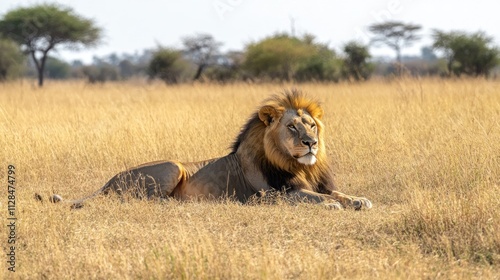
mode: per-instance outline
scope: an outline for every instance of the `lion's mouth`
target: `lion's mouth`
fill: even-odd
[[[293,155],[294,158],[297,159],[307,156],[316,156],[316,154],[312,152],[308,152],[308,153],[301,155]]]
[[[294,156],[294,158],[296,158],[298,162],[307,165],[311,165],[315,164],[317,159],[316,160],[316,155],[312,152],[308,152],[307,154],[300,156]]]
[[[307,153],[301,154],[298,153],[292,156],[296,159],[307,156],[313,156],[315,157],[318,151],[317,149],[311,148],[306,152]]]

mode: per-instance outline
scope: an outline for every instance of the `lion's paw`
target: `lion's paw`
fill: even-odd
[[[326,206],[330,209],[336,210],[340,210],[344,209],[344,208],[340,202],[328,202],[330,203],[325,203]]]
[[[49,201],[53,203],[57,203],[63,201],[63,200],[62,196],[58,195],[59,194],[54,194],[53,196],[49,198]]]
[[[373,206],[371,201],[363,197],[355,197],[357,198],[353,198],[351,202],[352,207],[356,210],[367,209],[371,209]]]

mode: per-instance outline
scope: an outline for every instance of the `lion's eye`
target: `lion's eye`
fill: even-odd
[[[311,126],[312,129],[315,129],[316,128],[316,124],[314,123],[312,123]]]
[[[292,131],[296,131],[296,129],[294,125],[289,125],[287,126],[289,130],[290,129]]]

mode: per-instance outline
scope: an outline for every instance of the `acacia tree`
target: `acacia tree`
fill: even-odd
[[[432,46],[435,50],[442,51],[443,55],[447,62],[448,75],[451,76],[453,69],[454,55],[453,51],[451,47],[453,41],[457,38],[463,35],[462,33],[453,31],[451,32],[445,32],[437,30],[433,30],[433,34],[434,42]]]
[[[416,33],[421,29],[421,25],[410,24],[406,24],[401,22],[395,21],[390,21],[371,25],[369,29],[374,35],[372,42],[376,44],[381,43],[393,49],[396,53],[398,68],[401,64],[401,49],[404,47],[410,46],[416,41],[420,39],[420,36]]]
[[[0,22],[0,32],[4,37],[9,38],[21,45],[24,52],[30,55],[34,62],[38,73],[38,85],[43,87],[44,77],[44,72],[49,52],[60,46],[76,50],[85,46],[92,46],[99,42],[101,34],[100,28],[96,27],[93,21],[76,14],[72,9],[53,4],[43,4],[25,8],[19,8],[8,12]]]
[[[433,48],[442,52],[447,62],[448,73],[451,77],[452,73],[458,75],[464,74],[476,76],[483,75],[488,76],[490,71],[497,65],[499,57],[499,50],[491,45],[494,39],[481,32],[470,34],[457,31],[445,32],[434,29],[433,34],[434,39]]]
[[[186,37],[182,39],[183,44],[190,58],[197,66],[197,70],[193,79],[194,80],[198,80],[201,76],[206,67],[210,65],[214,57],[218,52],[218,50],[222,43],[216,41],[211,35],[207,34],[200,34],[190,37]]]

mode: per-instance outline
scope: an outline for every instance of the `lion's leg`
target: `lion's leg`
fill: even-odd
[[[358,197],[349,195],[336,191],[332,191],[331,196],[342,204],[343,207],[348,208],[354,208],[355,210],[359,210],[363,208],[368,209],[372,208],[372,204],[371,201],[363,197]]]
[[[297,202],[305,202],[320,203],[325,205],[334,209],[341,209],[343,208],[341,204],[339,202],[329,195],[322,194],[310,191],[304,190],[296,190],[289,193],[288,192],[288,197]]]
[[[184,182],[186,178],[186,170],[182,164],[174,162],[157,162],[143,165],[120,173],[111,178],[103,187],[86,197],[74,200],[64,200],[60,195],[54,194],[49,200],[55,203],[64,201],[72,204],[72,208],[81,208],[84,202],[101,194],[107,195],[112,191],[120,196],[127,192],[131,192],[138,197],[145,197],[150,198],[155,197],[165,198],[171,195],[175,188]],[[37,194],[36,199],[41,200],[41,196]]]
[[[169,196],[173,191],[185,178],[185,172],[182,164],[174,162],[162,162],[159,163],[143,165],[118,174],[110,180],[107,185],[109,186],[103,193],[108,193],[109,191],[113,191],[120,195],[127,193],[131,193],[140,198],[151,198],[156,197],[165,198]]]

